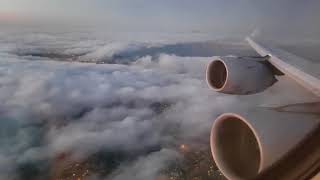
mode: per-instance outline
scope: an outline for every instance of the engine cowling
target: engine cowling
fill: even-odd
[[[252,179],[273,165],[303,141],[315,128],[319,126],[319,117],[315,115],[300,113],[277,112],[277,111],[262,109],[255,109],[255,110],[240,112],[223,114],[216,119],[212,126],[210,139],[211,151],[214,159],[218,167],[225,176],[229,179]]]
[[[216,91],[221,92],[228,94],[237,94],[241,95],[252,94],[260,92],[273,85],[276,81],[275,77],[271,68],[261,59],[245,57],[222,57],[224,58],[219,58],[212,61],[208,64],[206,74],[206,79],[209,86]]]

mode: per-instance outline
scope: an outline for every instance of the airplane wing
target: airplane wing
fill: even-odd
[[[320,128],[318,127],[303,141],[274,166],[257,177],[255,178],[258,179],[310,179],[320,171],[320,146],[319,142],[320,132]],[[262,56],[269,56],[268,61],[279,70],[286,75],[294,80],[317,96],[320,96],[320,67],[319,65],[278,48],[271,47],[259,41],[259,43],[251,38],[247,38],[248,43]],[[313,103],[311,108],[318,105],[314,104]]]
[[[290,77],[309,90],[316,95],[320,97],[320,70],[319,72],[320,67],[319,65],[302,58],[280,49],[269,47],[266,45],[262,45],[261,42],[259,44],[251,38],[247,38],[247,40],[252,47],[262,56],[269,56],[268,61],[274,66],[286,75]]]
[[[212,155],[220,171],[229,179],[277,179],[292,180],[309,179],[316,175],[320,170],[320,114],[319,109],[320,103],[314,103],[295,105],[288,105],[290,111],[280,110],[287,107],[268,109],[259,108],[255,107],[241,111],[237,110],[220,115],[214,122],[211,130],[210,143]],[[222,57],[215,59],[208,64],[206,74],[207,85],[214,90],[221,93],[243,95],[252,94],[261,92],[276,83],[276,76],[280,75],[286,75],[294,80],[306,89],[312,92],[315,96],[320,97],[320,77],[319,64],[314,63],[277,48],[271,47],[266,44],[247,38],[249,43],[262,57]],[[303,106],[304,111],[299,111],[300,106]]]

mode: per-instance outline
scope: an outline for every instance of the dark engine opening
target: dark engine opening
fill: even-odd
[[[227,70],[224,63],[222,61],[216,60],[217,61],[213,61],[209,66],[207,72],[207,78],[209,85],[216,89],[221,89],[225,85],[227,78]]]

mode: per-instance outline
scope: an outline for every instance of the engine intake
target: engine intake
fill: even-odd
[[[229,179],[250,179],[255,177],[278,161],[305,139],[319,124],[319,118],[315,115],[296,113],[278,112],[272,110],[259,109],[243,113],[227,113],[223,114],[216,119],[212,127],[210,139],[211,151],[214,159],[218,167],[225,176]]]

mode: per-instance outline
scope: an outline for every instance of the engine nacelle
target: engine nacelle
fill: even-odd
[[[277,112],[277,111],[262,109],[257,109],[255,110],[243,113],[227,113],[223,114],[216,119],[211,130],[210,142],[212,155],[218,167],[225,176],[229,179],[249,179],[253,178],[270,167],[278,161],[305,139],[319,124],[319,117],[315,115],[300,113]]]
[[[206,73],[206,77],[208,85],[216,91],[225,93],[230,94],[237,94],[241,95],[257,93],[262,91],[274,84],[276,80],[271,68],[264,61],[259,58],[239,57],[223,57],[212,61],[208,64]]]

